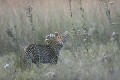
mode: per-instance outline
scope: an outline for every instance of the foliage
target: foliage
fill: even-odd
[[[30,2],[22,1],[13,5],[12,1],[4,0],[0,0],[0,56],[0,80],[56,80],[111,80],[109,79],[115,80],[119,80],[120,68],[120,39],[118,35],[116,40],[111,40],[111,36],[112,36],[114,32],[119,33],[120,31],[120,18],[119,1],[117,0],[111,2],[108,0],[90,0],[88,3],[84,0],[67,0],[69,1],[62,0],[58,2],[54,0],[50,0],[47,2],[44,0],[37,0]],[[26,67],[26,63],[24,59],[24,51],[25,47],[29,45],[34,43],[39,44],[45,44],[44,39],[45,41],[45,36],[51,33],[58,32],[63,33],[66,31],[68,32],[68,36],[66,36],[67,41],[64,47],[60,53],[58,64],[54,65],[48,64],[42,64],[38,67],[33,63],[31,68]]]

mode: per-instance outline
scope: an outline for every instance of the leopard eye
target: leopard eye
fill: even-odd
[[[49,39],[45,39],[45,42],[47,45],[50,44],[50,40]]]

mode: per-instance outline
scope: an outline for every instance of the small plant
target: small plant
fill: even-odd
[[[32,31],[35,31],[33,24],[33,13],[32,15],[33,6],[29,4],[27,7],[26,12],[27,17],[29,18],[30,24],[32,28]]]
[[[92,28],[88,29],[85,29],[83,33],[83,40],[84,46],[87,51],[87,53],[90,48],[90,46],[93,42],[93,40],[91,36],[92,36],[89,32]]]
[[[82,0],[80,0],[80,11],[82,18],[82,23],[81,27],[85,30],[86,26],[85,27],[86,23],[86,19],[84,9],[82,5]]]
[[[15,43],[14,48],[14,49],[18,54],[19,52],[19,44],[18,40],[17,29],[16,28],[18,27],[15,26],[14,27],[8,28],[7,28],[6,32],[8,35],[8,36],[12,38],[12,42]]]
[[[73,22],[73,17],[72,6],[72,0],[69,0],[69,6],[70,12],[71,22],[71,26],[74,27]]]
[[[106,14],[108,20],[110,25],[110,28],[112,28],[112,24],[111,13],[111,7],[113,4],[114,3],[109,1],[111,0],[98,0],[101,1],[104,7]]]
[[[30,22],[30,24],[32,29],[31,32],[32,30],[33,43],[35,42],[35,29],[33,19],[33,12],[32,14],[33,6],[30,4],[29,4],[26,9],[26,14]]]
[[[120,33],[118,32],[113,32],[111,36],[111,40],[118,43],[117,44],[117,45],[119,48],[120,50]]]
[[[14,52],[17,54],[13,54],[16,56],[14,62],[16,63],[14,64],[16,68],[20,68],[21,70],[25,70],[26,66],[25,68],[25,62],[24,57],[22,53],[19,41],[18,37],[19,39],[17,32],[17,27],[15,26],[12,28],[7,28],[6,32],[8,35],[8,36],[12,38],[12,42],[16,44],[12,46],[14,47]]]

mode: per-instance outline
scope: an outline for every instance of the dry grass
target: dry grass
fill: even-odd
[[[111,15],[109,15],[111,18],[112,23],[109,23],[109,19],[107,18],[105,9],[101,1],[91,0],[83,0],[82,2],[82,6],[84,10],[84,13],[81,13],[80,8],[80,4],[79,0],[72,0],[71,4],[72,18],[70,16],[70,10],[69,1],[67,0],[34,0],[36,1],[30,0],[32,1],[26,0],[0,0],[0,55],[1,53],[0,60],[0,80],[55,80],[119,80],[120,78],[119,76],[120,72],[120,65],[119,58],[120,60],[119,51],[119,45],[118,47],[116,41],[110,41],[110,37],[113,31],[115,31],[120,32],[120,10],[119,5],[120,1],[118,0],[114,0],[113,3],[114,3],[111,7]],[[44,65],[40,65],[40,67],[35,67],[37,66],[33,64],[32,68],[24,70],[22,70],[17,66],[16,65],[17,61],[16,57],[18,57],[17,53],[23,53],[23,48],[28,45],[32,43],[33,43],[33,35],[35,40],[34,44],[35,43],[44,44],[44,36],[50,33],[54,33],[56,31],[62,33],[67,30],[69,33],[68,41],[66,44],[64,48],[61,52],[59,61],[57,65],[49,65],[51,64]],[[90,39],[93,39],[93,43],[92,41],[88,46],[89,40],[88,42],[84,42],[84,31],[85,31],[81,26],[85,27],[88,29],[92,27],[93,31],[89,31],[87,32],[92,34],[91,35]],[[33,23],[31,27],[31,24],[30,19],[26,14],[27,9],[29,3],[33,8],[31,12],[32,16]],[[12,33],[13,37],[10,37],[6,32],[6,30],[10,28],[13,28]],[[4,68],[5,65],[10,63],[10,66],[8,68]],[[74,32],[78,30],[80,30],[80,34],[77,34]],[[32,27],[36,28],[35,29],[35,33],[32,32]],[[112,28],[110,28],[110,24],[112,24]],[[81,16],[84,15],[85,19]],[[83,23],[85,23],[85,26],[83,26]],[[21,46],[18,47],[17,44]],[[87,43],[87,47],[85,46]],[[72,29],[75,28],[75,30]],[[113,69],[113,74],[112,72]]]

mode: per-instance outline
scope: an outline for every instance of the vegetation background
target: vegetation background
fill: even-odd
[[[117,36],[117,40],[111,40],[111,36],[112,36],[114,32],[120,32],[120,0],[113,0],[115,1],[109,0],[0,0],[0,80],[120,80],[120,61],[119,63],[120,57],[120,36]],[[22,59],[22,55],[24,55],[24,48],[29,45],[33,43],[40,44],[44,44],[44,39],[47,34],[57,32],[63,33],[68,30],[67,42],[64,47],[60,52],[59,61],[57,65],[44,64],[39,67],[33,64],[31,68],[25,69],[24,62]]]

